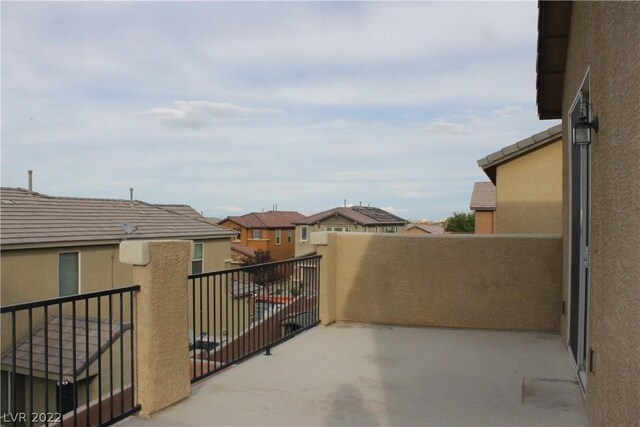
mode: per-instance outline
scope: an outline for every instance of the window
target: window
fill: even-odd
[[[325,227],[324,229],[325,231],[344,232],[348,232],[352,230],[351,226],[332,226],[328,227]]]
[[[59,286],[59,296],[75,295],[79,293],[79,252],[67,252],[65,253],[59,253],[59,264],[58,268],[59,280],[58,282]]]
[[[261,239],[261,230],[253,230],[252,234],[252,238],[255,239]]]
[[[203,272],[203,242],[195,242],[194,245],[194,249],[192,263],[192,274],[198,274]]]
[[[396,226],[385,226],[387,227],[382,227],[382,232],[387,233],[396,233],[398,229],[398,227]]]
[[[292,243],[293,239],[293,230],[288,230],[287,235],[287,243]]]
[[[302,242],[306,242],[308,239],[308,226],[301,226],[300,229],[300,241]]]
[[[276,245],[280,245],[281,243],[281,229],[276,229],[275,232],[275,243]]]

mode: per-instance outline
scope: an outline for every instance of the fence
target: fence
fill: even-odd
[[[302,331],[318,324],[320,256],[309,256],[220,271],[189,275],[189,343],[192,365],[191,380],[194,382],[266,349],[270,354],[270,348]]]
[[[112,424],[139,411],[140,406],[135,404],[134,359],[134,294],[140,289],[139,285],[1,307],[3,328],[2,345],[2,423],[8,425],[25,425],[104,426]]]

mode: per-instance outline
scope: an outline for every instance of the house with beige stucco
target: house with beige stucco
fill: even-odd
[[[300,256],[314,252],[315,248],[309,239],[310,233],[320,231],[351,232],[392,233],[405,233],[408,221],[402,218],[377,207],[365,206],[347,206],[330,209],[293,222],[296,228],[295,251],[296,256]]]
[[[537,108],[540,119],[562,119],[562,219],[559,226],[563,236],[563,272],[561,333],[570,351],[574,368],[585,396],[588,415],[593,425],[637,425],[640,421],[640,335],[637,330],[640,323],[640,192],[640,27],[640,2],[539,2],[537,79]]]
[[[558,125],[505,147],[479,160],[478,164],[489,178],[492,183],[476,183],[472,197],[471,207],[476,213],[476,233],[521,234],[559,234],[562,230],[562,125]],[[495,185],[495,207],[491,210],[490,195],[490,185]]]
[[[52,196],[20,188],[1,187],[0,192],[0,212],[1,232],[0,268],[1,276],[0,289],[3,306],[52,298],[112,289],[133,284],[133,266],[119,262],[119,243],[125,240],[188,240],[193,242],[189,274],[222,269],[230,256],[230,242],[235,232],[202,219],[196,211],[185,205],[156,205],[137,200],[119,200]],[[46,381],[43,360],[39,360],[35,370],[34,395],[43,400],[47,388],[51,409],[56,407],[58,377],[75,377],[80,401],[84,399],[82,394],[86,388],[82,383],[96,378],[99,359],[103,367],[110,365],[103,361],[107,344],[117,353],[110,356],[119,361],[120,339],[128,346],[130,333],[128,318],[109,326],[106,322],[107,300],[100,313],[96,313],[96,307],[87,308],[89,315],[85,321],[79,322],[76,332],[80,341],[87,334],[95,334],[98,329],[102,330],[101,344],[86,350],[81,363],[51,369]],[[33,330],[31,340],[26,337],[28,326],[26,318],[17,323],[18,354],[27,354],[23,350],[36,345],[36,353],[53,358],[56,353],[55,347],[44,349],[44,313],[35,310],[30,320]],[[2,333],[2,390],[8,390],[8,378],[5,369],[10,370],[11,355],[6,352],[11,345],[8,319],[3,316]],[[47,320],[47,331],[51,336],[63,326],[65,336],[71,334],[70,312],[50,313]],[[29,384],[20,382],[16,384],[18,408],[30,393]],[[18,359],[18,369],[23,375],[33,361]],[[112,311],[118,312],[120,301],[109,300]],[[7,394],[3,393],[2,409],[7,407]],[[90,388],[96,394],[98,385],[91,383]],[[119,373],[120,365],[114,365],[115,375]],[[35,405],[41,408],[42,402],[36,401]],[[51,359],[49,366],[54,367],[55,363]],[[17,382],[26,377],[19,375]]]

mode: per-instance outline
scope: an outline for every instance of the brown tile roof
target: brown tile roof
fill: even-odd
[[[55,317],[49,319],[46,325],[47,335],[47,341],[45,341],[45,324],[34,330],[32,338],[27,337],[16,344],[16,369],[21,370],[29,370],[29,353],[30,342],[32,351],[32,367],[36,376],[45,377],[45,368],[51,380],[59,379],[61,364],[63,377],[74,377],[73,364],[74,357],[73,348],[74,337],[73,330],[73,319],[69,316]],[[91,364],[103,352],[109,348],[109,321],[104,319],[76,317],[75,324],[75,350],[76,376],[86,368],[87,361]],[[123,321],[123,330],[120,329],[120,320],[113,320],[111,327],[111,336],[112,340],[119,338],[125,330],[130,329],[130,323]],[[2,365],[6,367],[12,367],[13,348],[3,354],[1,360]],[[60,322],[62,326],[62,363],[60,363],[59,353],[60,349]],[[87,335],[88,330],[89,353],[86,352]],[[45,345],[47,349],[47,362],[45,365]],[[100,342],[98,342],[98,329],[100,329]]]
[[[140,201],[62,197],[54,197],[17,188],[1,187],[0,192],[0,217],[1,225],[0,236],[3,249],[35,245],[55,246],[104,242],[120,242],[126,236],[121,225],[125,222],[129,223],[137,229],[127,237],[128,239],[193,238],[204,238],[231,237],[235,232],[199,219],[187,217],[162,207]]]
[[[477,161],[478,165],[482,168],[494,184],[496,179],[496,168],[500,165],[558,140],[562,139],[562,124],[560,124],[517,142],[487,156]]]
[[[340,207],[328,210],[305,218],[294,223],[296,224],[305,225],[315,224],[333,216],[341,216],[361,225],[404,225],[408,222],[406,220],[379,208],[366,206],[355,206],[351,207]]]
[[[412,228],[417,228],[431,234],[443,234],[444,232],[444,228],[438,225],[430,224],[426,224],[412,223],[407,225],[407,230],[414,229]]]
[[[496,188],[494,184],[490,182],[475,182],[470,204],[470,209],[476,211],[492,211],[496,210]]]
[[[269,211],[267,212],[256,212],[247,214],[240,216],[230,216],[226,218],[231,221],[232,221],[245,228],[253,229],[286,228],[292,228],[294,227],[293,223],[305,217],[303,215],[294,211]]]
[[[231,250],[239,253],[245,256],[251,257],[255,255],[255,251],[254,249],[239,243],[231,243]]]

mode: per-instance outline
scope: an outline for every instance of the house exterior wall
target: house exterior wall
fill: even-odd
[[[84,293],[133,285],[133,266],[119,262],[119,249],[117,245],[101,245],[76,247],[9,250],[3,250],[0,255],[1,259],[0,272],[0,289],[2,297],[2,305],[14,304],[58,297],[58,253],[79,251],[80,277],[79,293]],[[230,258],[230,240],[226,238],[219,239],[197,240],[203,242],[203,271],[211,271],[224,269],[226,259]],[[10,348],[11,324],[9,315],[2,315],[2,340],[0,354]],[[28,333],[28,323],[26,319],[26,311],[18,313],[16,325],[16,333],[19,340]],[[44,321],[42,310],[34,310],[33,315],[34,329]],[[123,309],[128,314],[128,304]],[[71,310],[65,305],[65,311]]]
[[[261,229],[261,239],[253,239],[252,236],[253,229],[248,229],[228,219],[219,224],[223,226],[240,231],[237,241],[246,246],[255,249],[267,250],[271,252],[271,258],[274,260],[285,260],[294,256],[296,252],[295,227],[285,228],[281,228],[281,241],[280,245],[276,245],[276,229],[267,228]],[[294,231],[291,244],[287,242],[287,233],[290,229],[293,233]]]
[[[501,234],[516,234],[545,233],[560,234],[562,230],[562,141],[557,141],[498,166],[496,176],[496,217],[495,232]]]
[[[495,211],[475,211],[475,234],[495,234]]]
[[[637,425],[640,418],[640,364],[637,359],[640,354],[640,243],[640,82],[640,2],[573,2],[562,107],[564,123],[568,123],[568,112],[588,69],[590,73],[590,93],[593,113],[600,118],[599,132],[592,133],[591,224],[588,347],[594,351],[593,372],[587,372],[586,391],[587,409],[592,425]],[[564,264],[563,297],[567,302],[570,280],[570,183],[569,144],[564,143],[564,182]],[[568,141],[569,129],[564,127],[564,140]],[[563,332],[567,336],[567,321],[565,317]]]
[[[318,253],[323,256],[321,266],[321,319],[324,324],[335,320],[390,324],[452,327],[554,331],[559,330],[562,283],[561,239],[559,235],[512,236],[440,235],[391,235],[360,233],[318,233],[313,236],[318,245]],[[327,244],[317,241],[315,237],[324,237]],[[465,267],[460,268],[462,259]]]

